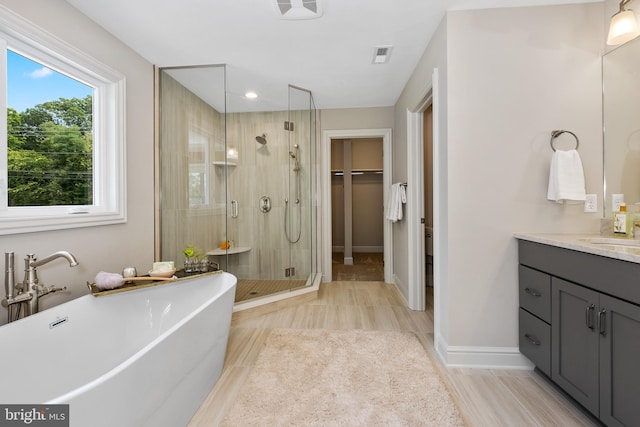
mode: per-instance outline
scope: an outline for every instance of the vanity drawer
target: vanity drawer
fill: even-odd
[[[550,377],[551,373],[551,326],[521,308],[519,311],[519,342],[520,352],[528,358],[532,362],[543,372]]]
[[[551,323],[551,276],[545,273],[520,265],[519,268],[519,305],[526,310],[548,323]]]

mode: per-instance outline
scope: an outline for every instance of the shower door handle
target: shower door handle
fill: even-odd
[[[231,217],[233,218],[237,218],[238,216],[238,201],[236,200],[232,200],[231,203]]]

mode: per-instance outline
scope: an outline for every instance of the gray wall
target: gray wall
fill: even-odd
[[[326,109],[320,111],[321,119],[321,131],[330,130],[376,129],[387,128],[393,128],[394,124],[393,119],[393,107],[377,107],[373,108],[360,108],[338,109]]]
[[[68,286],[69,291],[49,295],[42,300],[44,308],[87,294],[86,281],[92,281],[98,271],[120,272],[125,265],[135,265],[140,272],[150,269],[153,262],[154,227],[153,72],[152,65],[136,54],[130,49],[62,0],[0,0],[0,5],[6,7],[71,45],[124,74],[126,78],[127,168],[128,183],[127,187],[128,219],[126,224],[58,231],[30,233],[0,237],[0,251],[15,251],[17,280],[22,280],[23,259],[27,253],[34,253],[41,258],[57,250],[68,250],[78,257],[80,265],[72,270],[64,260],[57,260],[40,268],[39,277],[44,285]],[[0,324],[6,323],[6,308],[0,308]]]
[[[436,331],[436,345],[449,362],[455,363],[457,356],[465,352],[478,355],[503,349],[517,352],[517,248],[512,233],[518,231],[551,232],[598,232],[599,215],[583,213],[583,204],[563,205],[545,200],[551,152],[549,144],[550,132],[555,129],[568,129],[580,136],[580,153],[584,166],[587,192],[602,195],[602,157],[600,57],[603,50],[603,4],[592,3],[572,5],[449,12],[408,83],[395,108],[395,123],[406,123],[406,110],[413,108],[430,83],[433,67],[439,68],[439,144],[444,155],[439,164],[441,174],[434,179],[435,191],[440,192],[442,203],[437,207],[436,233],[440,233],[440,262],[433,267],[440,270],[440,329]],[[394,270],[404,288],[407,234],[402,226],[394,229]],[[406,163],[407,143],[406,131],[399,126],[394,129],[394,180],[403,178],[402,165]]]
[[[439,26],[396,104],[394,112],[394,121],[400,125],[394,128],[393,157],[393,182],[406,182],[410,185],[407,174],[408,155],[407,148],[407,110],[413,111],[431,87],[433,70],[438,68],[438,87],[433,89],[438,92],[439,107],[436,126],[439,130],[440,150],[440,166],[434,170],[434,188],[438,186],[441,203],[437,206],[433,205],[434,215],[440,217],[439,232],[440,243],[439,252],[446,263],[447,243],[447,198],[448,192],[447,160],[448,116],[447,33],[447,21],[445,17]],[[394,224],[393,241],[394,262],[393,271],[397,286],[407,300],[409,291],[408,247],[409,237],[407,220]],[[435,315],[444,316],[448,311],[448,286],[440,286],[438,290],[441,304]],[[442,283],[446,283],[448,268],[440,268],[439,273]],[[442,323],[440,332],[446,336],[448,324]],[[407,209],[413,201],[407,200]]]

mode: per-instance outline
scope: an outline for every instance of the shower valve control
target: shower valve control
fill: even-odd
[[[261,196],[259,204],[259,208],[261,212],[266,213],[270,211],[271,209],[271,201],[269,197],[267,196]]]

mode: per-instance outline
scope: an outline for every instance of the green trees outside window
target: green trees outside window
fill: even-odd
[[[92,135],[92,96],[88,95],[84,98],[60,99],[39,104],[20,113],[11,108],[7,108],[8,164],[8,206],[42,206],[91,205],[93,201],[93,158]]]

